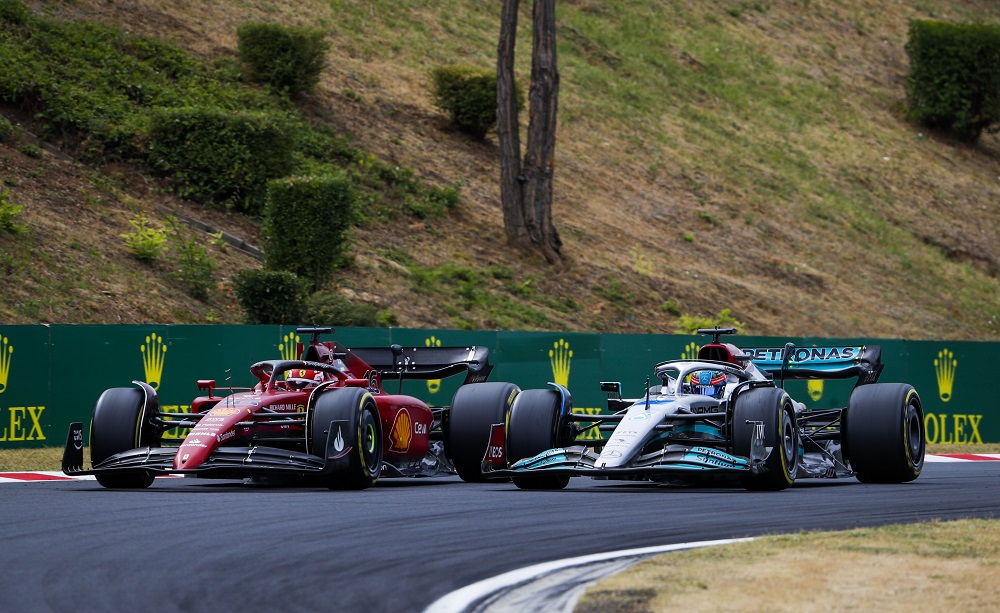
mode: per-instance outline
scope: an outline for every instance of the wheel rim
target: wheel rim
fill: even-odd
[[[786,473],[792,477],[795,473],[795,469],[797,465],[797,450],[795,426],[788,412],[783,410],[782,413],[782,443]]]
[[[922,461],[923,453],[924,438],[922,430],[922,424],[918,412],[911,403],[907,408],[904,426],[907,446],[907,451],[911,465],[918,466]]]
[[[359,445],[361,449],[362,457],[366,471],[370,474],[376,474],[379,469],[380,456],[379,452],[380,442],[377,430],[372,415],[370,411],[365,411],[362,420]]]

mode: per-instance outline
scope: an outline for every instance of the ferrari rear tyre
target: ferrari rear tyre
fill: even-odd
[[[779,388],[767,387],[749,390],[737,396],[734,404],[732,429],[734,453],[739,456],[750,458],[755,428],[762,424],[764,448],[771,450],[760,473],[744,476],[740,481],[749,490],[779,491],[787,488],[793,484],[797,476],[799,444],[797,428],[791,399],[785,391]]]
[[[359,388],[341,388],[327,391],[318,397],[311,413],[308,434],[311,446],[311,453],[322,456],[326,453],[329,436],[340,437],[340,445],[350,446],[347,468],[325,476],[323,482],[329,489],[360,490],[369,488],[375,484],[381,474],[383,455],[381,422],[376,402],[367,390]],[[331,422],[341,422],[331,427]]]
[[[522,391],[515,400],[511,409],[509,425],[507,431],[507,456],[510,463],[523,459],[532,457],[547,450],[572,444],[572,437],[566,421],[562,419],[562,403],[561,394],[556,390],[535,389]],[[519,489],[563,489],[569,484],[569,475],[526,475],[512,477],[513,482]]]
[[[907,384],[890,383],[863,385],[855,389],[851,396],[842,427],[845,455],[859,480],[866,483],[900,483],[914,480],[920,475],[924,461],[925,447],[924,421],[921,402],[915,389]]]
[[[492,424],[505,424],[513,401],[520,391],[516,384],[501,382],[485,382],[464,385],[459,388],[454,397],[449,413],[448,430],[446,436],[446,451],[460,477],[467,482],[482,482],[488,480],[482,473],[481,466],[489,444]]]
[[[92,464],[96,465],[117,453],[143,447],[159,445],[158,436],[151,426],[143,425],[145,399],[145,395],[140,388],[112,388],[105,391],[98,400],[92,418],[90,440]],[[153,483],[154,475],[147,471],[126,471],[128,472],[96,474],[96,480],[105,488],[139,489],[148,487]]]

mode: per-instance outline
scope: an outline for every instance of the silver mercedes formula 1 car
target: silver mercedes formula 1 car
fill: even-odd
[[[572,476],[677,483],[735,482],[750,490],[783,490],[802,477],[824,478],[855,477],[865,483],[903,483],[919,477],[924,461],[925,442],[922,404],[914,387],[901,383],[876,383],[882,370],[880,346],[795,347],[791,342],[780,348],[740,348],[719,339],[737,332],[734,328],[698,330],[713,340],[699,349],[697,359],[670,360],[655,365],[653,385],[647,380],[645,397],[623,400],[620,383],[601,383],[608,396],[609,416],[572,414],[570,393],[564,388],[520,391],[512,404],[505,424],[494,424],[482,470],[487,477],[508,477],[521,489],[562,489]],[[857,378],[847,408],[811,409],[792,399],[782,386],[787,379],[846,379]],[[609,439],[583,443],[575,438],[589,427],[611,432]]]

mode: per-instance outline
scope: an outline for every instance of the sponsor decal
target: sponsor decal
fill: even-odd
[[[269,406],[270,409],[277,412],[303,412],[306,408],[300,404],[275,404]]]
[[[581,441],[588,440],[601,440],[602,438],[599,428],[593,427],[584,431],[575,439]],[[599,407],[573,407],[571,411],[575,414],[594,415],[601,415],[603,410]],[[580,426],[585,427],[590,424],[581,423]]]
[[[427,380],[427,388],[429,393],[434,394],[440,390],[441,384],[441,380],[439,379]],[[428,338],[424,340],[427,347],[441,347],[441,340],[432,335]]]
[[[154,389],[159,389],[162,377],[167,347],[164,343],[163,337],[154,333],[145,337],[145,344],[140,346],[146,382]]]
[[[822,397],[824,389],[824,381],[821,379],[811,379],[807,381],[807,392],[810,398],[814,401],[819,401]]]
[[[390,451],[402,453],[408,451],[409,446],[412,436],[412,428],[410,415],[406,408],[402,408],[396,415],[392,429],[390,431],[390,438],[391,442]]]
[[[23,441],[46,440],[40,421],[42,414],[46,407],[42,406],[23,406],[19,407],[10,407],[6,409],[8,413],[8,420],[0,419],[0,423],[4,424],[0,432],[0,441]]]
[[[951,351],[946,348],[938,352],[938,357],[934,361],[936,379],[938,387],[939,397],[943,402],[949,402],[952,396],[954,380],[957,367],[957,361]]]
[[[345,446],[345,442],[342,433],[341,429],[338,425],[338,432],[336,437],[334,441],[334,451],[339,453],[344,450]]]
[[[683,350],[681,355],[681,359],[689,360],[693,360],[697,359],[698,354],[700,347],[697,343],[691,342]]]
[[[298,345],[300,342],[300,337],[292,332],[284,335],[278,345],[279,354],[283,360],[295,360],[298,356]]]
[[[0,335],[0,393],[6,392],[14,348],[13,345],[9,343],[9,339]]]
[[[241,409],[220,407],[216,407],[209,411],[208,415],[215,416],[226,416],[233,415],[237,413],[241,412]]]
[[[229,439],[235,436],[235,429],[231,429],[221,434],[216,437],[217,442],[220,443],[224,442]]]
[[[861,347],[814,347],[810,348],[797,348],[793,350],[790,363],[814,362],[819,361],[848,361],[858,358],[861,352]],[[752,360],[757,361],[781,363],[783,348],[744,348],[743,350]]]
[[[78,450],[78,451],[83,449],[83,438],[82,429],[74,429],[73,434],[73,443],[74,449]]]
[[[950,415],[929,413],[924,416],[926,438],[926,442],[932,444],[964,444],[983,443],[979,428],[983,414],[956,414]]]
[[[628,418],[628,420],[633,421],[644,421],[650,419],[650,413],[643,411],[641,412],[636,412],[632,414]]]
[[[550,364],[552,368],[553,378],[554,382],[564,387],[568,388],[568,384],[570,372],[570,365],[573,353],[568,343],[563,339],[559,339],[549,351]]]

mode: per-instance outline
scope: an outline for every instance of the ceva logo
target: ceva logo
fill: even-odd
[[[957,362],[952,352],[946,348],[938,352],[938,357],[934,360],[934,364],[940,399],[944,402],[950,401],[952,394]]]
[[[161,382],[167,348],[162,337],[154,333],[149,336],[145,337],[145,344],[140,347],[143,363],[146,381],[152,388],[158,389]]]
[[[552,368],[553,378],[554,382],[564,387],[568,387],[571,363],[573,352],[570,348],[570,345],[563,339],[559,339],[549,351],[550,364]]]

